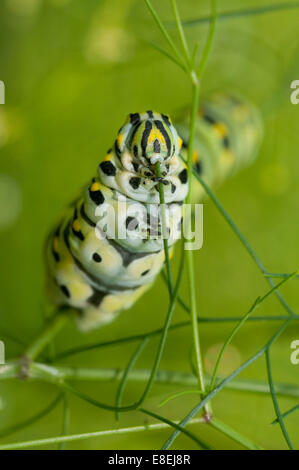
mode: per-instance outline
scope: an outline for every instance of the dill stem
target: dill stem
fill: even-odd
[[[75,434],[60,436],[56,436],[48,438],[31,440],[30,441],[16,442],[5,444],[0,444],[0,450],[9,450],[22,449],[30,447],[42,446],[47,445],[63,443],[82,440],[91,439],[109,436],[127,435],[132,433],[147,432],[153,430],[168,429],[170,425],[165,422],[161,422],[159,423],[136,426],[133,426],[125,428],[113,429]],[[200,419],[195,419],[190,422],[190,424],[197,424],[201,422]]]
[[[159,17],[159,16],[153,7],[150,1],[151,0],[144,0],[156,24],[157,25],[169,46],[172,50],[177,60],[180,64],[181,67],[186,71],[184,60],[182,56],[169,34]]]
[[[159,181],[158,186],[160,200],[161,216],[162,234],[165,257],[165,261],[167,274],[167,281],[170,298],[172,298],[173,294],[173,282],[171,269],[169,252],[168,241],[167,226],[166,219],[165,202],[165,198],[163,184]],[[157,177],[162,178],[160,162],[156,162],[155,169]]]
[[[176,0],[171,0],[171,3],[177,29],[181,44],[185,58],[186,63],[189,67],[190,65],[190,55],[188,45],[182,25],[177,5]]]
[[[36,338],[28,347],[24,352],[23,357],[32,361],[37,358],[40,353],[53,339],[58,333],[66,324],[70,317],[70,309],[65,307],[57,310],[53,317],[47,323],[45,327]]]
[[[196,361],[196,371],[199,389],[204,393],[206,389],[205,384],[202,358],[197,318],[198,317],[197,308],[196,292],[194,270],[194,259],[192,250],[187,250],[187,268],[189,289],[190,303],[191,320]],[[196,124],[197,113],[199,98],[199,82],[194,82],[192,88],[192,105],[190,123],[190,127],[187,162],[188,163],[189,187],[188,195],[185,202],[190,205],[191,195],[191,186],[193,163],[192,159],[193,153]],[[208,402],[204,408],[204,412],[208,418],[212,413],[210,404]],[[191,223],[191,219],[188,223],[190,229]]]

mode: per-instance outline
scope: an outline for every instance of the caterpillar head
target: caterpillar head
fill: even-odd
[[[143,113],[130,114],[126,122],[119,132],[116,142],[116,151],[122,161],[124,166],[128,169],[134,168],[134,171],[144,174],[150,173],[149,175],[155,174],[155,167],[156,163],[160,163],[162,173],[167,174],[169,165],[168,164],[171,159],[179,154],[180,146],[180,139],[168,116],[151,111]]]

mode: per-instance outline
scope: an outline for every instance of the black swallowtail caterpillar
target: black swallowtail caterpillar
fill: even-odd
[[[152,111],[130,114],[119,131],[113,147],[99,165],[97,173],[60,223],[50,235],[47,245],[48,285],[51,298],[56,304],[72,306],[79,311],[78,322],[80,329],[87,330],[110,321],[122,310],[131,307],[153,283],[164,264],[164,254],[159,201],[158,182],[162,182],[169,216],[167,225],[170,250],[181,233],[181,206],[188,193],[188,175],[185,163],[188,144],[188,117],[183,117],[174,128],[168,116]],[[219,184],[242,167],[249,164],[255,157],[261,140],[262,126],[259,113],[253,106],[234,96],[217,94],[201,104],[198,113],[195,147],[193,158],[195,169],[209,185]],[[192,201],[199,202],[205,197],[199,184],[193,184]],[[156,177],[155,162],[160,162],[162,176]],[[119,229],[124,236],[118,238]]]

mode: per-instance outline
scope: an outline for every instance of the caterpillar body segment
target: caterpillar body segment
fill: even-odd
[[[218,186],[241,169],[252,163],[257,155],[263,135],[263,125],[260,113],[255,106],[236,95],[216,93],[200,103],[196,128],[195,149],[193,155],[194,167],[208,185],[213,187]],[[183,140],[183,155],[186,155],[189,135],[189,119],[186,113],[183,113],[182,119],[179,119],[176,128]],[[204,189],[194,182],[192,186],[192,201],[195,202],[204,199]]]
[[[180,236],[182,219],[181,206],[188,192],[188,182],[186,166],[179,155],[180,141],[175,129],[167,116],[150,111],[146,113],[130,115],[118,135],[113,147],[99,165],[97,174],[87,186],[81,196],[51,235],[47,249],[49,291],[54,302],[59,305],[69,305],[79,310],[78,322],[81,329],[87,330],[112,320],[120,310],[129,308],[151,285],[164,264],[164,256],[159,199],[158,184],[161,180],[164,186],[165,202],[167,206],[167,220],[168,242],[170,248]],[[156,176],[155,165],[160,162],[162,178]]]
[[[168,116],[152,111],[130,114],[118,134],[113,146],[99,165],[96,176],[90,181],[76,202],[67,212],[61,222],[50,235],[47,245],[48,288],[52,301],[58,305],[70,305],[79,311],[78,324],[81,330],[90,330],[113,320],[120,311],[131,307],[151,286],[164,265],[164,253],[161,222],[161,213],[158,183],[163,183],[166,207],[167,240],[172,255],[173,246],[181,235],[182,205],[188,193],[188,176],[186,165],[188,142],[188,117],[184,116],[174,127]],[[261,140],[262,126],[258,111],[251,105],[238,98],[227,95],[218,94],[201,103],[198,114],[193,160],[195,169],[209,185],[218,185],[241,168],[249,164],[255,158]],[[204,196],[202,188],[194,181],[192,188],[192,202],[201,202]],[[161,177],[156,176],[156,162],[160,163]]]

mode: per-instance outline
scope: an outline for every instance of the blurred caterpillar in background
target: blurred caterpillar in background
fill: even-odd
[[[165,263],[160,213],[158,183],[163,183],[167,213],[167,238],[171,254],[174,243],[181,235],[182,212],[181,207],[188,193],[188,175],[185,163],[188,144],[188,117],[184,116],[174,127],[168,116],[151,111],[130,114],[118,133],[115,143],[98,167],[97,175],[90,182],[48,239],[47,248],[48,289],[52,300],[58,305],[68,305],[78,310],[78,324],[81,329],[88,330],[109,322],[122,310],[131,307],[153,283]],[[252,105],[230,95],[218,94],[201,103],[199,110],[193,159],[195,169],[209,185],[218,185],[241,168],[251,163],[257,154],[262,134],[262,125],[259,112]],[[201,202],[204,196],[202,188],[194,181],[192,188],[192,202]],[[161,176],[156,177],[156,162],[160,162]]]

